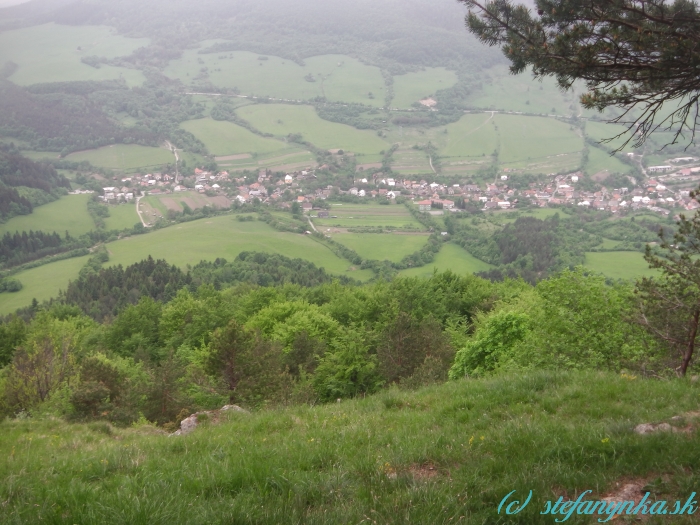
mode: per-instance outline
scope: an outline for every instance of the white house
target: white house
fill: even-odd
[[[286,184],[291,184],[293,181],[293,177],[289,174],[287,174],[284,180]]]

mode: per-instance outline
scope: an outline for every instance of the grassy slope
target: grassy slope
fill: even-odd
[[[209,79],[213,85],[223,88],[237,88],[244,94],[294,100],[307,100],[320,96],[324,96],[333,101],[356,102],[377,106],[382,106],[385,96],[384,82],[379,68],[365,65],[353,58],[341,55],[326,55],[307,58],[304,66],[278,57],[268,56],[266,60],[259,60],[260,55],[243,51],[208,54],[199,54],[197,50],[191,50],[184,53],[182,58],[172,62],[165,70],[165,74],[173,78],[177,78],[188,84],[199,75],[202,68],[208,68]],[[314,77],[315,82],[309,82],[304,78],[309,74]],[[375,97],[369,97],[370,91]]]
[[[586,252],[585,266],[594,271],[599,272],[609,277],[617,279],[635,279],[643,276],[658,275],[656,271],[649,269],[648,264],[644,261],[643,254],[639,252],[623,251],[615,251],[611,252]]]
[[[446,126],[447,131],[445,145],[441,150],[441,155],[448,157],[459,157],[491,155],[498,145],[498,134],[494,126],[495,121],[490,113],[483,113],[479,114],[467,114],[457,122]]]
[[[80,270],[87,261],[88,256],[63,260],[41,266],[15,274],[13,278],[19,279],[23,285],[22,290],[16,293],[0,293],[0,315],[7,315],[23,307],[29,306],[34,298],[41,302],[57,296],[59,291],[66,288],[70,280],[76,279]]]
[[[187,121],[181,124],[182,128],[191,133],[205,144],[210,153],[221,156],[249,153],[267,154],[279,151],[282,154],[294,152],[295,148],[290,148],[288,144],[272,139],[263,138],[233,123],[225,121],[216,121],[210,118]]]
[[[412,253],[418,250],[425,245],[428,235],[422,235],[378,234],[343,234],[334,236],[335,240],[356,251],[361,257],[366,258],[399,262],[403,257]]]
[[[155,258],[165,258],[169,263],[178,265],[195,264],[202,260],[213,260],[220,256],[232,261],[241,251],[261,251],[271,253],[279,253],[291,258],[302,258],[310,261],[332,273],[347,275],[359,279],[369,278],[370,272],[348,272],[349,262],[337,257],[327,248],[307,236],[276,231],[263,222],[240,222],[231,216],[221,216],[180,224],[141,236],[135,236],[108,244],[107,248],[111,252],[110,263],[128,265],[139,261],[151,255]]]
[[[633,171],[633,167],[624,163],[618,159],[609,155],[606,151],[596,147],[589,147],[589,159],[585,170],[589,175],[593,175],[604,170],[606,170],[611,173],[628,173]]]
[[[317,226],[326,228],[334,226],[345,227],[387,227],[391,226],[398,228],[406,227],[411,229],[424,230],[424,227],[413,218],[405,207],[401,205],[356,204],[338,203],[333,203],[329,212],[334,218],[320,219],[314,218],[313,221]]]
[[[531,74],[527,72],[517,75],[511,75],[505,66],[496,66],[483,74],[482,90],[476,91],[468,99],[471,106],[480,108],[546,114],[569,115],[573,111],[568,107],[573,103],[577,106],[576,97],[571,94],[563,94],[558,88],[554,79],[549,78],[542,81],[533,80]]]
[[[684,501],[697,487],[700,456],[700,433],[663,433],[641,436],[631,430],[639,423],[663,421],[697,408],[699,384],[683,381],[628,380],[611,374],[577,373],[529,373],[488,380],[462,380],[409,393],[392,390],[367,398],[322,406],[228,415],[227,422],[198,429],[190,436],[172,438],[156,434],[147,427],[113,431],[105,425],[69,425],[57,420],[15,420],[0,424],[0,518],[4,523],[201,524],[358,523],[399,524],[500,523],[539,524],[554,523],[554,516],[540,516],[545,501],[591,489],[590,499],[598,499],[622,480],[648,479],[655,498]],[[509,518],[496,514],[500,500],[513,489],[523,498],[532,489],[533,499],[523,512]],[[569,523],[592,523],[590,517],[573,516]],[[675,518],[673,523],[692,523],[691,518]]]
[[[174,163],[174,156],[168,149],[133,145],[116,144],[92,150],[87,150],[67,155],[66,160],[79,162],[85,160],[96,166],[124,170],[131,170],[139,168],[146,170],[156,171],[165,164]]]
[[[395,96],[391,104],[392,107],[404,109],[409,108],[415,103],[424,98],[435,94],[436,91],[449,88],[455,85],[458,79],[455,73],[444,68],[428,68],[422,71],[410,73],[394,77],[394,90]]]
[[[134,225],[140,222],[139,218],[136,212],[136,208],[133,202],[116,206],[109,206],[110,217],[105,219],[106,228],[109,230],[121,230],[134,227]]]
[[[362,131],[349,126],[322,120],[311,106],[298,106],[274,104],[243,106],[236,111],[241,117],[249,121],[255,127],[265,132],[271,133],[277,136],[284,137],[291,133],[301,133],[304,139],[322,149],[343,149],[355,153],[376,154],[380,151],[388,148],[388,143],[380,139],[373,131]]]
[[[0,33],[0,65],[12,60],[20,66],[9,79],[15,83],[22,85],[50,82],[117,79],[123,77],[130,86],[141,85],[145,79],[142,73],[136,70],[103,65],[98,70],[81,62],[81,58],[89,56],[112,57],[128,55],[139,48],[148,45],[148,39],[131,39],[116,35],[111,29],[103,26],[65,26],[52,23]]]
[[[488,270],[492,266],[478,259],[457,245],[448,243],[443,245],[439,253],[437,254],[433,263],[417,268],[413,268],[401,271],[400,275],[406,277],[428,277],[432,276],[435,270],[440,271],[450,270],[457,274],[469,274]]]
[[[560,154],[577,152],[583,150],[583,140],[573,132],[568,124],[553,119],[542,117],[529,117],[514,115],[496,114],[494,120],[497,126],[501,142],[500,160],[505,163],[514,162]]]
[[[590,121],[590,120],[586,122],[585,128],[587,136],[596,141],[602,141],[606,139],[611,139],[617,135],[625,131],[625,127],[621,125],[602,122]],[[613,140],[612,142],[604,143],[602,145],[608,148],[615,149],[621,146],[627,138]],[[622,150],[625,152],[631,152],[636,151],[629,145]]]
[[[67,230],[71,235],[78,236],[94,229],[94,223],[87,210],[87,203],[91,195],[67,195],[56,201],[35,208],[32,214],[24,216],[18,216],[0,225],[0,236],[7,232],[38,230],[51,232],[55,231],[63,236]]]

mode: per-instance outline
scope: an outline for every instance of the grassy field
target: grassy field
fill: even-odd
[[[181,127],[192,134],[205,144],[210,153],[219,156],[234,156],[242,154],[267,154],[275,152],[286,154],[299,150],[299,148],[290,147],[287,143],[272,139],[261,137],[233,123],[225,121],[216,121],[210,118],[182,122]]]
[[[428,156],[424,151],[411,148],[399,148],[393,155],[392,170],[401,174],[409,175],[412,174],[434,174],[433,170],[430,165]]]
[[[385,95],[384,82],[379,68],[365,65],[353,58],[341,55],[324,55],[306,59],[303,67],[292,61],[268,55],[263,61],[258,54],[242,51],[207,54],[199,54],[198,50],[187,50],[181,58],[170,63],[164,72],[168,77],[181,79],[186,84],[197,85],[203,78],[202,69],[206,67],[206,78],[214,85],[221,88],[238,88],[242,94],[290,100],[307,100],[324,95],[330,101],[356,102],[377,106],[383,106]],[[214,41],[203,42],[202,49]]]
[[[467,114],[457,122],[446,126],[447,132],[444,136],[444,145],[440,151],[441,155],[448,157],[476,157],[484,155],[491,155],[498,145],[499,139],[495,126],[494,114],[486,113]]]
[[[492,212],[489,213],[489,220],[494,223],[512,223],[516,221],[518,217],[534,217],[543,220],[558,214],[565,219],[568,215],[558,208],[539,208],[537,209],[528,209],[523,211],[519,210],[507,210]]]
[[[488,70],[483,74],[482,89],[473,93],[468,99],[469,106],[489,109],[513,111],[531,113],[565,115],[578,114],[579,110],[578,97],[577,93],[562,93],[557,86],[555,80],[551,78],[543,79],[542,82],[533,79],[529,71],[518,75],[511,75],[506,66],[497,66]]]
[[[192,191],[174,193],[149,195],[140,200],[139,207],[143,217],[147,224],[152,223],[154,218],[161,217],[167,217],[168,210],[172,210],[178,212],[182,212],[185,208],[185,204],[192,210],[210,206],[221,209],[229,208],[231,205],[231,200],[225,196],[221,195],[212,197]]]
[[[590,120],[586,122],[585,129],[587,135],[592,139],[596,141],[601,141],[605,139],[610,139],[625,131],[625,127],[621,125],[594,121]],[[615,149],[621,146],[625,139],[617,139],[602,145],[608,148]],[[636,151],[629,145],[622,150],[625,152],[631,152]]]
[[[449,243],[443,245],[439,253],[437,254],[433,263],[417,268],[402,270],[399,274],[406,277],[429,277],[433,275],[434,271],[441,271],[450,270],[457,274],[469,274],[488,270],[492,266],[476,258],[459,246]]]
[[[310,261],[332,273],[346,275],[359,279],[368,279],[372,273],[368,271],[348,271],[350,264],[345,260],[339,258],[326,247],[307,236],[297,234],[278,232],[262,222],[240,222],[228,215],[184,223],[143,235],[135,236],[110,243],[107,247],[110,253],[110,264],[130,265],[151,255],[155,258],[165,258],[169,263],[181,266],[197,263],[202,260],[213,260],[220,256],[232,261],[241,251],[260,251],[270,253],[279,253],[291,258],[302,258]]]
[[[313,222],[320,228],[339,227],[343,228],[354,227],[390,227],[423,230],[423,226],[414,219],[403,205],[355,204],[339,204],[333,203],[329,214],[337,218],[332,217],[321,219],[314,218]]]
[[[628,173],[633,171],[633,167],[623,162],[615,157],[611,157],[609,153],[599,148],[589,146],[589,151],[588,162],[585,168],[585,172],[590,175],[593,175],[602,171],[607,171],[610,173]]]
[[[354,250],[363,258],[382,260],[388,260],[394,262],[398,262],[405,256],[415,252],[425,245],[428,235],[378,234],[350,234],[341,234],[333,236],[334,240]]]
[[[55,231],[63,236],[67,230],[71,235],[79,236],[95,228],[94,223],[87,210],[87,203],[92,195],[67,195],[56,201],[34,208],[33,214],[14,217],[4,224],[0,224],[0,234],[7,232],[13,233],[17,231],[46,231],[51,232]]]
[[[636,279],[644,276],[657,275],[657,271],[649,269],[648,264],[644,261],[643,254],[639,252],[623,251],[616,251],[612,252],[586,252],[585,266],[590,269],[615,279]]]
[[[131,228],[135,225],[140,222],[134,202],[112,206],[109,206],[110,217],[105,219],[106,229],[109,230],[121,230]]]
[[[650,500],[685,501],[697,488],[700,432],[660,432],[641,436],[632,431],[638,423],[668,422],[675,427],[693,423],[699,391],[697,383],[679,380],[661,381],[607,373],[581,372],[527,372],[486,379],[461,380],[413,391],[389,390],[366,398],[319,406],[300,406],[251,413],[224,413],[220,424],[205,422],[190,435],[171,438],[149,425],[118,430],[103,423],[71,425],[56,419],[10,419],[0,424],[0,493],[6,503],[0,509],[3,523],[197,524],[252,523],[261,525],[286,523],[325,524],[358,523],[433,525],[459,523],[549,524],[565,515],[541,516],[546,501],[573,500],[585,490],[591,490],[584,499],[592,502],[619,492],[625,483],[637,483],[652,493]],[[498,515],[499,504],[511,491],[522,502],[532,490],[532,500],[518,516]],[[691,524],[698,520],[688,515],[657,523]],[[574,516],[569,523],[595,523],[598,516]]]
[[[141,85],[146,78],[137,70],[103,65],[98,69],[81,62],[81,57],[96,56],[109,58],[128,55],[137,49],[148,45],[150,39],[132,39],[117,35],[116,30],[101,26],[65,26],[52,23],[3,32],[0,36],[0,65],[10,61],[15,62],[19,66],[17,70],[9,79],[16,84],[25,85],[40,83],[115,79],[122,78],[131,86]]]
[[[314,155],[308,151],[296,150],[290,149],[275,153],[260,155],[250,155],[246,154],[217,157],[217,162],[219,166],[225,168],[229,171],[254,170],[260,168],[268,168],[274,171],[295,171],[300,169],[315,168],[318,164]]]
[[[350,126],[326,121],[318,117],[313,107],[273,104],[245,106],[238,109],[237,113],[258,129],[283,138],[292,133],[300,133],[305,140],[322,149],[343,149],[354,153],[377,154],[382,150],[387,149],[389,145],[372,131],[358,130]]]
[[[444,68],[428,68],[422,71],[409,73],[394,77],[394,90],[395,96],[391,104],[392,107],[397,108],[406,109],[411,107],[415,103],[422,99],[435,94],[436,91],[449,88],[455,85],[458,79],[455,73]]]
[[[571,129],[569,124],[545,117],[531,117],[515,115],[498,114],[493,117],[500,137],[500,161],[504,163],[520,162],[539,159],[563,154],[580,152],[583,148],[583,140]]]
[[[70,154],[66,158],[66,160],[79,162],[88,161],[95,166],[125,171],[138,169],[156,171],[164,165],[175,161],[173,154],[168,149],[133,145],[118,144],[91,150],[87,150]]]
[[[15,293],[0,293],[0,315],[6,315],[12,313],[20,308],[29,306],[34,298],[41,302],[57,296],[59,291],[66,288],[70,280],[74,280],[89,257],[87,256],[62,260],[17,273],[12,277],[19,279],[23,285],[23,289]]]

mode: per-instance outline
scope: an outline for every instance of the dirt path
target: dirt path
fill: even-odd
[[[177,152],[177,150],[170,142],[166,140],[165,143],[168,149],[174,154],[175,158],[175,181],[176,185],[178,183],[179,175],[179,156]]]
[[[307,216],[307,221],[308,219],[309,224],[314,231],[318,233],[318,231],[315,226],[311,220],[311,218]]]
[[[141,214],[141,212],[139,206],[140,201],[142,198],[142,196],[138,196],[137,198],[136,196],[136,210],[138,215],[141,222],[144,227],[148,227]]]

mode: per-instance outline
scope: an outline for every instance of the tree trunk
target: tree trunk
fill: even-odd
[[[680,369],[680,376],[685,377],[688,367],[693,356],[696,338],[698,329],[698,325],[700,321],[700,309],[696,309],[694,313],[688,345],[684,354],[682,363]]]

